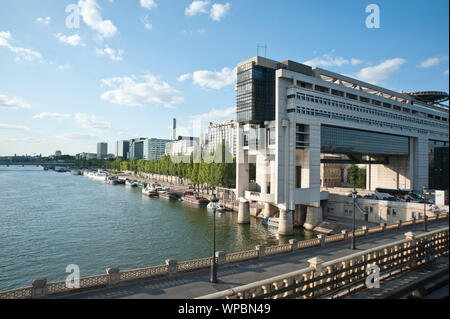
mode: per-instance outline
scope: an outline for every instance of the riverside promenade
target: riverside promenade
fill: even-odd
[[[324,246],[296,250],[292,252],[235,263],[220,265],[218,272],[218,284],[209,283],[210,272],[208,268],[186,272],[178,273],[168,276],[139,281],[130,285],[106,289],[90,290],[83,293],[72,293],[66,296],[56,296],[51,298],[86,299],[192,299],[237,287],[305,268],[309,266],[308,260],[317,257],[325,261],[329,261],[400,240],[405,239],[405,233],[410,232],[417,236],[424,233],[423,224],[416,224],[356,238],[357,250],[350,250],[350,241],[343,241],[328,243]],[[448,218],[429,223],[427,231],[432,231],[449,225]]]

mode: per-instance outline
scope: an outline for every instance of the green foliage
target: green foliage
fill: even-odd
[[[214,187],[235,187],[236,175],[236,159],[234,158],[232,163],[226,163],[224,159],[231,159],[231,155],[226,153],[225,143],[223,142],[218,148],[219,152],[206,155],[203,155],[199,152],[195,154],[191,154],[189,163],[181,162],[177,163],[173,162],[170,156],[164,156],[159,160],[152,160],[134,159],[130,161],[121,159],[111,160],[74,160],[73,162],[80,168],[98,168],[109,169],[119,171],[130,171],[154,174],[162,174],[170,176],[176,176],[180,178],[189,178],[195,187],[205,186],[209,188]],[[194,163],[194,159],[200,163]]]
[[[367,170],[358,168],[357,166],[353,164],[349,169],[348,172],[348,179],[349,183],[358,188],[365,188],[366,186],[366,171]]]

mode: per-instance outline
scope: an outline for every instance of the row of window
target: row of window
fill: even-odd
[[[387,118],[391,118],[424,125],[434,126],[438,126],[443,128],[447,128],[447,125],[439,124],[419,119],[386,112],[351,104],[338,101],[310,95],[304,94],[302,93],[298,93],[294,95],[288,95],[288,99],[292,99],[296,98],[302,101],[326,105],[339,108],[344,109],[351,111],[355,111],[374,115]],[[446,118],[442,117],[443,122],[448,120]]]
[[[325,87],[317,85],[314,85],[310,83],[299,81],[299,85],[303,88],[313,90],[313,85],[315,91],[320,91],[320,92],[333,95],[358,101],[378,106],[382,106],[388,108],[392,108],[396,110],[405,112],[406,113],[411,113],[415,114],[419,113],[415,110],[412,110],[408,108],[398,106],[398,105],[383,102],[373,99],[371,99],[361,96],[358,97],[357,95],[333,89],[332,88],[330,93],[330,88]],[[447,122],[448,120],[447,118],[425,113],[418,112],[423,116],[433,119],[440,120]]]
[[[363,124],[372,125],[410,131],[411,132],[417,132],[423,134],[431,133],[435,135],[444,137],[448,137],[448,134],[444,134],[439,132],[432,131],[428,131],[421,129],[413,128],[409,126],[404,126],[386,122],[365,118],[347,115],[340,113],[328,112],[326,111],[313,109],[305,107],[297,106],[297,109],[288,109],[286,113],[295,113],[320,117],[345,121]]]

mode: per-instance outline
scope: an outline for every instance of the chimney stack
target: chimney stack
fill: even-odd
[[[176,129],[176,119],[173,119],[173,133],[172,140],[175,140],[173,141],[177,140]]]

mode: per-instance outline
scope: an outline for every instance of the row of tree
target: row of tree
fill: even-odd
[[[129,161],[119,158],[112,160],[99,160],[95,159],[89,160],[73,160],[78,168],[100,168],[121,171],[127,171],[174,176],[183,179],[189,179],[194,186],[221,187],[225,187],[234,188],[236,179],[236,159],[233,159],[231,163],[227,163],[225,159],[228,154],[226,154],[225,146],[223,143],[221,147],[222,153],[212,161],[216,155],[212,154],[205,156],[201,154],[193,154],[184,161],[173,161],[172,157],[168,156],[164,156],[159,160],[154,160],[134,159]]]

